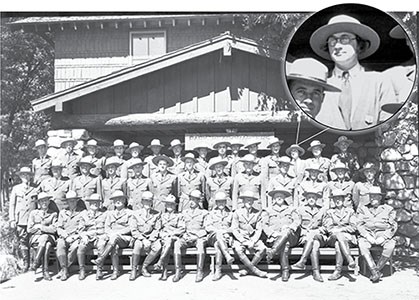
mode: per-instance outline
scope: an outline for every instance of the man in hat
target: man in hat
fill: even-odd
[[[160,213],[152,208],[153,204],[153,194],[146,190],[143,194],[141,199],[143,207],[139,210],[133,211],[131,220],[130,221],[130,226],[132,238],[133,251],[132,260],[132,266],[130,277],[131,281],[136,279],[137,275],[137,267],[139,263],[141,253],[143,252],[148,253],[142,265],[140,273],[145,277],[150,277],[151,275],[147,269],[147,268],[157,257],[161,250],[161,244],[158,238],[159,232],[161,226]]]
[[[334,146],[338,149],[338,153],[333,154],[331,158],[331,162],[329,175],[332,180],[336,179],[336,176],[331,170],[337,162],[344,163],[348,168],[348,177],[357,182],[358,172],[359,168],[360,170],[360,165],[358,161],[358,157],[353,153],[349,149],[353,141],[345,136],[340,136],[334,144]]]
[[[121,164],[121,160],[114,156],[114,157],[107,158],[104,165],[104,169],[106,173],[106,177],[102,181],[102,194],[104,201],[103,205],[108,209],[113,209],[113,203],[110,198],[113,193],[118,190],[126,191],[126,181],[117,175],[117,171]]]
[[[333,189],[331,196],[331,208],[327,210],[322,221],[322,226],[327,236],[327,245],[336,249],[336,264],[334,273],[327,279],[331,281],[337,280],[342,277],[341,272],[342,272],[343,260],[345,258],[350,268],[355,268],[355,263],[353,258],[350,254],[350,245],[356,245],[356,238],[355,234],[356,230],[356,217],[355,213],[351,207],[345,207],[344,204],[347,193],[340,189]]]
[[[136,160],[140,158],[141,151],[145,148],[141,145],[135,142],[132,142],[129,146],[126,152],[130,153],[131,157],[128,160],[124,161],[121,167],[121,178],[126,178],[126,179],[130,178],[134,176],[133,171],[128,168],[131,164],[132,160]]]
[[[249,271],[255,275],[262,278],[267,278],[267,273],[262,271],[256,267],[265,254],[266,252],[266,247],[260,238],[261,238],[263,225],[262,220],[262,212],[253,207],[254,201],[258,200],[258,195],[254,193],[251,189],[246,189],[241,192],[239,197],[243,202],[243,207],[238,208],[233,214],[232,226],[232,232],[234,237],[233,248],[240,260],[248,270],[244,269],[240,271],[240,275],[243,276],[247,275]],[[246,248],[247,249],[256,251],[251,262],[245,253]]]
[[[182,155],[183,145],[184,145],[179,139],[175,139],[171,141],[169,149],[173,152],[173,159],[172,157],[173,162],[173,166],[169,167],[169,171],[174,174],[178,175],[183,171],[184,167],[184,163],[182,159]]]
[[[160,212],[164,212],[164,205],[162,201],[170,194],[177,194],[176,190],[177,186],[176,182],[177,176],[174,174],[168,171],[168,168],[173,166],[173,160],[165,155],[160,155],[153,158],[152,163],[157,166],[157,171],[151,175],[151,187],[150,191],[154,194],[154,203],[153,207]]]
[[[81,160],[81,156],[74,151],[74,148],[76,144],[77,146],[77,141],[72,139],[65,139],[61,144],[61,148],[63,148],[64,152],[58,155],[57,159],[61,161],[63,165],[62,175],[71,179],[72,179],[78,175],[78,167],[77,163]]]
[[[23,270],[25,273],[29,267],[29,253],[28,242],[27,223],[30,212],[35,209],[35,204],[34,199],[36,198],[37,190],[32,184],[33,173],[29,167],[22,167],[17,174],[22,182],[13,187],[10,195],[9,210],[9,219],[10,227],[16,230],[19,246],[19,251],[24,263]]]
[[[228,196],[227,203],[227,207],[232,210],[232,204],[231,197],[233,186],[233,177],[227,176],[224,170],[228,163],[227,161],[219,158],[216,159],[212,160],[208,167],[209,171],[214,175],[211,176],[207,176],[206,183],[206,195],[208,202],[208,210],[212,210],[216,205],[214,198],[217,192],[222,191]]]
[[[96,260],[92,260],[92,262],[102,268],[104,261],[109,254],[111,254],[113,272],[110,280],[115,280],[120,276],[119,263],[119,249],[127,248],[129,246],[131,239],[131,230],[129,225],[132,217],[132,211],[126,208],[127,202],[127,198],[122,190],[117,190],[111,195],[110,200],[114,201],[114,210],[107,212],[105,223],[105,233],[101,238],[101,243],[105,244],[103,252],[101,252]]]
[[[223,257],[230,266],[235,260],[228,251],[228,246],[231,246],[232,242],[232,234],[231,227],[233,214],[230,209],[226,206],[227,202],[227,193],[220,191],[215,194],[214,199],[216,206],[210,211],[205,221],[205,228],[208,233],[208,245],[215,247],[216,253],[215,260],[215,271],[213,281],[219,280],[222,276],[221,269]]]
[[[336,179],[328,182],[324,191],[325,197],[329,197],[334,190],[338,189],[344,191],[346,194],[344,205],[345,207],[349,207],[354,208],[354,204],[352,198],[353,191],[355,183],[348,178],[347,174],[349,170],[346,165],[338,161],[330,170],[336,175]]]
[[[233,210],[236,210],[242,204],[239,204],[239,194],[244,187],[249,188],[251,187],[255,194],[259,195],[260,198],[261,185],[261,181],[260,174],[254,170],[255,166],[258,164],[253,154],[246,154],[239,162],[243,163],[244,171],[236,175],[233,181],[232,202]],[[259,198],[255,205],[259,208],[266,208],[266,203],[261,203]]]
[[[394,100],[395,95],[388,79],[379,72],[367,71],[360,65],[359,61],[375,53],[379,47],[380,39],[377,33],[370,27],[363,24],[357,19],[347,15],[338,15],[331,18],[328,23],[319,28],[311,35],[310,42],[311,47],[316,54],[325,59],[333,61],[335,65],[332,74],[328,79],[328,83],[341,88],[341,93],[327,93],[316,120],[327,126],[342,130],[355,130],[364,129],[376,125],[390,117],[391,116],[380,109],[382,105]]]
[[[79,267],[79,280],[84,280],[86,276],[85,265],[86,253],[92,249],[97,249],[98,253],[103,253],[105,246],[105,239],[103,238],[105,234],[105,230],[106,210],[102,207],[103,201],[100,194],[94,193],[84,200],[89,203],[88,210],[84,212],[80,221],[80,237],[77,251],[77,255]],[[97,266],[96,281],[103,277],[101,266]]]
[[[198,190],[193,190],[190,194],[190,207],[181,212],[185,223],[185,231],[179,239],[175,241],[174,246],[175,275],[173,278],[173,282],[178,282],[181,278],[182,258],[181,259],[182,249],[190,247],[197,247],[197,272],[195,282],[201,282],[203,279],[203,270],[205,259],[205,248],[207,237],[207,232],[204,225],[208,213],[209,212],[200,208],[200,203],[202,200],[202,193]]]
[[[188,153],[181,159],[184,163],[184,171],[177,175],[177,188],[179,200],[179,205],[178,209],[180,213],[181,212],[186,209],[190,207],[189,201],[192,201],[188,198],[192,190],[198,190],[202,192],[205,190],[205,177],[204,173],[201,173],[195,169],[195,165],[197,161],[193,153]]]
[[[234,142],[230,144],[231,154],[227,155],[227,160],[230,161],[231,161],[231,177],[233,177],[234,178],[236,174],[240,173],[242,171],[242,167],[240,161],[239,153],[240,149],[241,148],[245,145],[242,144],[237,142]]]
[[[394,236],[397,230],[396,213],[392,207],[386,204],[381,204],[383,194],[380,187],[374,187],[376,186],[370,188],[368,193],[370,200],[369,204],[365,206],[359,207],[357,215],[358,222],[357,224],[357,228],[360,235],[358,242],[360,251],[366,262],[371,273],[370,280],[373,282],[378,282],[382,274],[379,273],[391,256],[396,245],[396,242]],[[373,245],[381,246],[383,249],[381,256],[377,264],[375,263],[370,251],[370,250]]]
[[[329,206],[329,200],[324,192],[326,188],[327,184],[326,182],[319,180],[319,176],[322,172],[319,165],[313,163],[306,167],[305,171],[308,172],[308,177],[299,184],[295,189],[294,206],[302,206],[306,204],[305,202],[306,198],[305,199],[304,193],[309,190],[316,190],[319,194],[324,195],[322,203],[327,209]]]
[[[218,156],[214,157],[209,160],[208,165],[210,165],[213,163],[214,159],[221,160],[219,159],[225,160],[228,162],[227,167],[226,165],[224,172],[225,170],[226,175],[230,176],[231,174],[231,161],[228,157],[227,154],[227,150],[229,146],[230,148],[230,142],[224,141],[220,141],[213,145],[213,149],[214,149],[218,152]],[[209,175],[213,175],[211,172]]]
[[[364,176],[365,180],[355,183],[352,194],[352,198],[355,210],[357,211],[359,207],[364,206],[368,204],[370,200],[369,192],[371,188],[375,186],[379,186],[379,183],[377,179],[377,174],[378,168],[374,163],[370,162],[365,162],[360,172]]]
[[[54,201],[60,211],[66,207],[66,203],[61,200],[65,198],[65,194],[70,190],[70,186],[71,182],[69,178],[62,176],[63,165],[61,161],[55,158],[51,163],[50,169],[53,176],[45,179],[41,182],[38,188],[39,191],[47,193],[52,196],[52,200]]]
[[[261,172],[261,159],[258,155],[258,152],[259,146],[261,142],[256,140],[252,140],[254,141],[250,141],[247,145],[243,146],[248,150],[249,154],[253,156],[256,163],[255,167],[254,165],[254,170],[259,173]],[[244,169],[243,167],[242,171]]]
[[[269,191],[269,194],[272,198],[272,206],[262,213],[263,221],[263,230],[266,236],[266,244],[271,247],[267,251],[266,255],[268,262],[272,261],[274,255],[279,254],[280,258],[282,281],[287,282],[289,279],[289,264],[288,257],[289,249],[297,244],[298,240],[301,222],[301,217],[298,213],[296,208],[292,206],[292,201],[287,202],[287,199],[290,199],[291,193],[287,190],[278,190]]]
[[[128,159],[127,158],[124,154],[127,147],[127,145],[125,145],[124,141],[120,139],[115,139],[117,140],[114,140],[112,148],[114,152],[114,154],[112,157],[119,161],[120,164],[117,170],[116,174],[122,178],[124,180],[128,179],[127,178],[127,174],[123,172],[122,167],[126,161]]]
[[[298,208],[298,213],[301,217],[301,230],[298,244],[304,246],[302,254],[298,262],[291,266],[292,269],[305,269],[308,257],[310,257],[314,280],[321,282],[323,282],[323,279],[320,273],[319,256],[319,248],[325,246],[326,237],[323,232],[322,227],[322,220],[327,208],[321,204],[322,196],[316,189],[307,189],[303,195],[305,198],[304,204]]]
[[[51,156],[47,154],[47,145],[44,140],[36,140],[34,149],[36,149],[39,157],[32,160],[32,171],[34,174],[34,184],[39,185],[41,181],[49,177],[50,166],[52,161],[52,160]]]
[[[331,160],[328,158],[322,156],[322,152],[324,148],[326,145],[322,143],[318,140],[313,140],[310,144],[309,148],[306,150],[311,152],[313,156],[314,157],[306,159],[306,164],[309,165],[315,164],[318,165],[321,172],[319,175],[319,180],[326,182],[328,181],[328,177],[329,171],[331,164]]]
[[[97,143],[97,141],[93,139],[90,140],[85,144],[86,155],[95,166],[90,170],[90,173],[94,176],[99,176],[103,177],[102,170],[103,166],[105,162],[105,157],[101,155],[100,155]]]
[[[162,247],[161,255],[158,261],[154,266],[154,270],[162,270],[162,274],[159,280],[166,281],[168,276],[167,271],[167,266],[171,248],[172,249],[174,242],[178,240],[185,231],[185,222],[184,218],[182,214],[176,212],[176,207],[177,205],[175,196],[170,194],[166,198],[162,199],[165,206],[165,211],[161,214],[160,223],[161,226],[159,234],[160,240]]]
[[[311,117],[316,118],[320,110],[326,92],[340,92],[340,89],[332,85],[327,83],[328,70],[326,66],[317,60],[310,58],[302,58],[300,59],[296,59],[287,69],[287,79],[290,92],[295,101],[302,110]]]
[[[198,156],[196,165],[195,166],[196,169],[201,173],[205,174],[206,171],[208,166],[207,157],[208,153],[212,150],[210,148],[205,145],[199,145],[193,149],[195,150],[193,151],[197,152]]]
[[[57,258],[61,268],[60,276],[62,281],[66,281],[69,276],[68,269],[75,260],[80,237],[80,223],[84,214],[84,209],[80,208],[77,204],[80,198],[75,191],[70,190],[62,200],[67,202],[67,209],[61,210],[58,216],[57,227],[57,231],[58,237],[56,251]]]
[[[70,189],[76,192],[79,197],[84,201],[84,199],[88,198],[91,194],[96,193],[102,193],[102,181],[100,177],[95,176],[91,174],[90,170],[96,166],[92,163],[90,157],[84,157],[76,164],[79,166],[81,175],[75,177],[71,182]]]
[[[128,178],[126,185],[127,194],[128,198],[128,204],[133,210],[137,210],[142,207],[142,203],[141,199],[144,192],[148,191],[152,188],[151,184],[151,180],[145,176],[144,176],[143,172],[143,168],[146,163],[139,158],[129,159],[128,171],[130,171],[133,173],[133,177]]]
[[[286,156],[283,156],[278,159],[277,164],[278,162],[279,173],[270,179],[268,184],[267,191],[268,193],[270,192],[276,189],[284,189],[288,190],[293,194],[295,188],[297,184],[295,178],[289,175],[289,169],[292,164],[290,158]],[[267,207],[270,207],[272,204],[272,199],[268,194],[267,201]]]
[[[150,179],[151,175],[157,171],[157,167],[152,161],[155,157],[159,156],[162,148],[165,146],[161,144],[161,143],[159,139],[153,139],[150,144],[146,147],[153,153],[144,159],[144,161],[146,164],[144,168],[144,175]]]
[[[36,271],[37,268],[42,265],[43,280],[52,280],[49,274],[48,268],[49,258],[49,253],[56,240],[56,232],[57,212],[51,209],[49,205],[52,197],[46,193],[40,192],[37,196],[37,209],[30,212],[28,220],[28,226],[27,228],[29,236],[29,247],[35,248],[36,252],[33,263],[32,270]]]
[[[287,155],[291,158],[291,162],[292,164],[290,167],[288,172],[290,176],[296,179],[296,183],[300,183],[304,178],[304,171],[306,167],[306,161],[300,158],[304,155],[305,151],[302,147],[296,144],[291,144],[285,151]]]

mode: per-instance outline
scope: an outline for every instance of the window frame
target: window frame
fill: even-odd
[[[149,60],[159,56],[152,56],[134,57],[133,54],[133,36],[137,34],[159,34],[163,33],[164,41],[164,47],[165,53],[161,55],[167,54],[167,31],[165,30],[142,30],[138,31],[130,31],[129,34],[129,51],[130,63],[132,66],[135,59],[140,59],[144,58],[145,60]]]

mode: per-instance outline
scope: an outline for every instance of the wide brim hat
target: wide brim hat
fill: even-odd
[[[228,147],[232,146],[231,145],[231,143],[226,141],[221,141],[219,142],[218,142],[215,144],[213,146],[214,149],[218,149],[219,145],[224,144]]]
[[[103,200],[99,194],[91,194],[91,195],[84,199],[84,201],[93,202],[103,202]]]
[[[251,163],[256,165],[257,163],[257,161],[256,161],[254,156],[251,154],[246,154],[246,155],[238,161],[245,163],[248,162],[246,163]]]
[[[349,139],[345,136],[340,136],[336,142],[335,141],[334,146],[338,147],[340,145],[338,144],[344,143],[348,143],[346,144],[351,145],[353,142],[353,140]]]
[[[250,141],[249,143],[244,146],[244,148],[248,148],[253,145],[259,145],[262,143],[259,141]]]
[[[178,204],[176,202],[176,197],[174,195],[170,194],[166,196],[162,201],[162,202],[174,204]]]
[[[170,167],[174,165],[174,164],[173,160],[165,155],[159,155],[155,157],[152,160],[152,161],[156,166],[160,160],[163,160],[167,162],[169,168]]]
[[[48,147],[47,143],[43,140],[37,140],[35,143],[34,147],[33,148],[35,151],[38,147],[43,146]]]
[[[139,165],[143,166],[147,164],[147,163],[143,161],[139,158],[134,158],[136,159],[131,159],[131,161],[129,161],[128,169],[131,169],[135,167],[135,166],[139,166]]]
[[[34,175],[34,174],[30,168],[28,167],[21,167],[23,168],[19,168],[21,169],[15,173],[19,176],[23,174],[28,174],[32,176]]]
[[[144,191],[141,195],[141,201],[152,201],[154,200],[154,196],[152,192],[148,191]]]
[[[117,190],[113,192],[109,199],[112,200],[122,199],[127,200],[128,198],[126,194],[120,190]]]
[[[299,151],[300,155],[300,156],[304,155],[305,151],[302,147],[296,144],[292,144],[294,145],[289,146],[285,151],[288,156],[290,156],[290,154],[291,150],[295,149]]]
[[[324,48],[327,43],[327,39],[333,34],[341,32],[347,32],[352,33],[369,42],[369,46],[364,51],[357,56],[359,60],[363,59],[373,54],[378,50],[380,43],[380,36],[370,27],[360,23],[360,21],[352,17],[345,15],[338,15],[329,20],[328,24],[322,26],[313,33],[310,38],[310,46],[315,53],[324,59],[331,60],[328,48]]]
[[[381,109],[386,112],[391,114],[395,114],[398,111],[403,107],[404,103],[390,103],[382,105]]]
[[[319,165],[312,164],[308,165],[305,169],[305,170],[310,171],[316,171],[320,173],[323,172],[320,168],[320,166]]]
[[[216,159],[218,160],[213,160],[210,165],[209,163],[208,169],[209,168],[210,170],[214,170],[216,165],[221,164],[225,167],[228,165],[228,161],[221,159]]]
[[[67,139],[66,139],[62,141],[61,140],[60,147],[63,148],[64,148],[64,144],[68,142],[71,142],[73,144],[73,148],[76,144],[77,146],[77,141],[73,139],[69,138]]]
[[[78,160],[77,164],[80,168],[82,164],[83,165],[88,165],[92,168],[95,167],[95,164],[91,162],[91,160],[85,157],[84,157],[79,161]]]
[[[203,195],[202,194],[199,190],[192,190],[189,194],[190,199],[202,200]]]
[[[347,195],[347,193],[341,189],[336,189],[332,190],[330,197],[333,199],[333,198],[338,197],[343,197],[341,196],[346,197]]]
[[[405,33],[403,29],[400,25],[397,25],[391,29],[389,33],[389,35],[391,38],[398,39],[407,39],[407,35]]]
[[[120,146],[124,147],[125,148],[128,146],[126,145],[125,145],[124,141],[123,141],[119,139],[118,139],[114,141],[112,147],[113,148]]]
[[[78,194],[74,191],[71,190],[67,192],[64,198],[60,199],[63,201],[73,200],[77,200],[81,199],[81,197],[77,195]]]
[[[376,164],[368,162],[366,162],[360,170],[360,172],[362,172],[366,170],[372,170],[370,169],[377,171],[378,171],[378,168]]]
[[[215,194],[213,200],[213,201],[217,202],[215,201],[227,201],[229,197],[228,196],[225,192],[221,191],[220,191],[216,193]]]
[[[383,193],[380,187],[376,186],[372,186],[368,192],[366,193],[370,195],[373,194],[378,195],[382,195],[381,196],[385,195],[385,193]]]
[[[181,157],[181,161],[185,162],[185,161],[189,159],[189,160],[193,160],[195,164],[196,163],[198,162],[198,161],[192,153],[188,153],[183,157]]]
[[[349,168],[343,163],[337,162],[334,166],[329,169],[334,172],[335,171],[340,169],[343,170],[349,171]]]
[[[151,148],[153,146],[157,146],[163,148],[164,146],[165,145],[161,144],[160,140],[156,139],[155,139],[151,141],[150,145],[147,146],[147,148]]]
[[[259,199],[258,198],[257,196],[253,191],[249,190],[244,190],[246,191],[241,192],[238,198],[243,199],[251,199],[255,201]]]
[[[271,197],[275,197],[273,196],[277,193],[281,193],[286,197],[288,197],[292,195],[290,191],[282,188],[278,188],[273,190],[269,192],[268,191],[268,195]]]
[[[131,152],[131,150],[135,148],[139,148],[141,152],[144,148],[144,146],[135,142],[134,142],[130,144],[127,149],[126,152]]]
[[[237,142],[232,142],[234,143],[230,143],[230,147],[235,146],[239,146],[239,148],[241,148],[245,145],[244,144]]]
[[[273,145],[277,143],[279,143],[281,146],[284,142],[284,140],[281,140],[275,137],[275,138],[270,139],[268,142],[267,148],[271,148],[272,146]]]
[[[107,169],[110,165],[114,165],[118,167],[122,164],[117,157],[113,156],[114,157],[107,158],[103,167],[103,169]]]
[[[40,201],[45,199],[49,199],[49,200],[53,198],[54,197],[49,194],[44,192],[41,192],[41,194],[40,192],[35,200],[38,201]]]
[[[278,164],[287,164],[291,166],[292,165],[294,164],[292,163],[290,158],[286,156],[281,156],[277,161]]]
[[[321,198],[322,196],[322,194],[317,191],[309,190],[303,192],[303,196],[305,197],[310,194],[315,195],[316,195],[317,198]]]
[[[307,150],[310,151],[315,147],[320,147],[324,148],[326,145],[317,140],[315,140],[311,142],[310,145]]]
[[[171,142],[169,147],[167,148],[170,150],[172,150],[174,147],[179,146],[184,146],[184,142],[183,144],[180,140],[176,139]]]
[[[212,149],[205,145],[199,145],[193,148],[193,150],[197,152],[200,150],[198,149],[205,149],[209,152],[213,150]]]

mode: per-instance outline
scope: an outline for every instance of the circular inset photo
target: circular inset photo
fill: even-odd
[[[414,47],[407,32],[412,36],[416,34],[416,15],[408,13],[395,13],[391,15],[369,6],[358,4],[343,4],[330,7],[313,14],[297,30],[291,40],[287,50],[286,69],[288,88],[296,104],[306,114],[318,123],[332,129],[342,131],[359,131],[373,128],[389,119],[401,109],[408,99],[417,102],[417,97],[410,96],[416,79],[416,64]]]

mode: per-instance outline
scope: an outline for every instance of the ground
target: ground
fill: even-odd
[[[115,299],[119,300],[144,298],[145,295],[147,300],[157,300],[174,299],[190,300],[247,299],[290,299],[294,300],[305,299],[339,300],[350,299],[409,300],[419,300],[419,275],[415,266],[399,268],[391,277],[387,276],[379,283],[373,284],[364,276],[348,275],[335,282],[329,282],[319,283],[313,280],[311,276],[303,273],[293,273],[289,282],[285,283],[277,276],[278,272],[270,271],[269,275],[270,279],[263,279],[252,276],[241,277],[235,272],[225,276],[218,282],[211,281],[211,275],[207,275],[202,283],[195,283],[195,274],[192,270],[184,276],[180,282],[173,283],[170,276],[167,282],[158,281],[160,274],[153,274],[151,278],[138,277],[134,282],[128,281],[129,273],[125,271],[122,276],[115,281],[111,281],[108,277],[101,281],[96,281],[94,274],[90,273],[85,281],[79,281],[76,275],[71,276],[65,283],[55,277],[49,282],[36,280],[40,273],[35,274],[31,272],[20,275],[0,284],[0,299],[14,300],[23,299],[39,300],[94,299]],[[323,276],[326,280],[330,273],[325,271]]]

